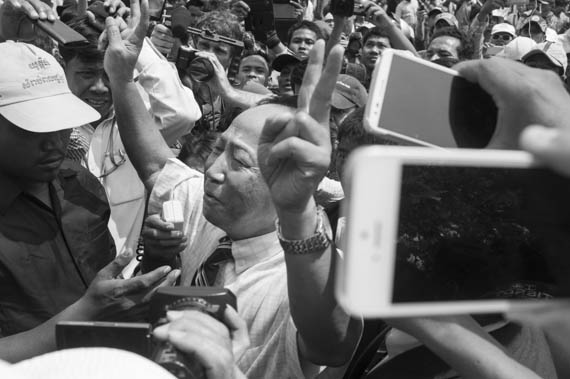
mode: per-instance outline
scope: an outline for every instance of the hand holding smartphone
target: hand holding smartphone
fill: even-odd
[[[402,144],[426,146],[480,148],[486,147],[493,136],[497,120],[497,108],[491,96],[479,87],[463,78],[455,71],[415,57],[408,52],[390,49],[383,52],[381,59],[374,70],[364,117],[364,127],[371,132],[396,141]]]

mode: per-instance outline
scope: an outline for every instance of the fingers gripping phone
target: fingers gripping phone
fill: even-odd
[[[410,145],[449,147],[481,148],[487,146],[494,132],[497,120],[497,108],[491,96],[477,85],[464,79],[455,71],[415,57],[406,52],[395,50],[385,50],[374,70],[364,117],[364,125],[369,131],[400,143]]]
[[[369,317],[393,317],[512,312],[517,312],[552,304],[555,298],[568,301],[568,278],[570,242],[570,197],[570,181],[548,170],[536,167],[532,157],[526,152],[461,149],[441,149],[378,146],[363,148],[353,153],[347,164],[348,189],[342,212],[346,219],[345,234],[341,245],[345,258],[338,263],[336,294],[340,303],[349,313]]]
[[[48,35],[57,41],[58,43],[67,47],[78,47],[85,46],[89,44],[87,40],[80,34],[68,26],[60,20],[51,21],[45,20],[38,20],[34,23],[36,23],[37,27],[44,31]]]

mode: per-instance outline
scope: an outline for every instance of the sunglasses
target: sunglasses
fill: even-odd
[[[508,34],[504,34],[498,33],[493,35],[492,35],[491,39],[493,40],[497,40],[508,41],[512,40],[514,38],[510,35]]]

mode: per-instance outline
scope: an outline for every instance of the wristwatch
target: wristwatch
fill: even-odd
[[[317,209],[317,225],[315,233],[309,238],[302,240],[290,240],[284,239],[281,233],[281,229],[279,224],[279,220],[276,220],[276,228],[279,241],[285,253],[295,255],[301,255],[319,252],[322,252],[330,246],[333,240],[332,231],[328,218],[323,208],[320,205]]]

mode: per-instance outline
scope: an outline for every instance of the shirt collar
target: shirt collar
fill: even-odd
[[[254,265],[262,261],[281,253],[282,249],[278,239],[276,231],[272,231],[272,232],[259,236],[232,242],[232,253],[235,263],[235,269],[237,274],[240,274]]]
[[[22,193],[22,189],[20,187],[11,177],[0,172],[0,183],[2,183],[0,186],[0,214],[5,214],[8,209],[18,196]]]

